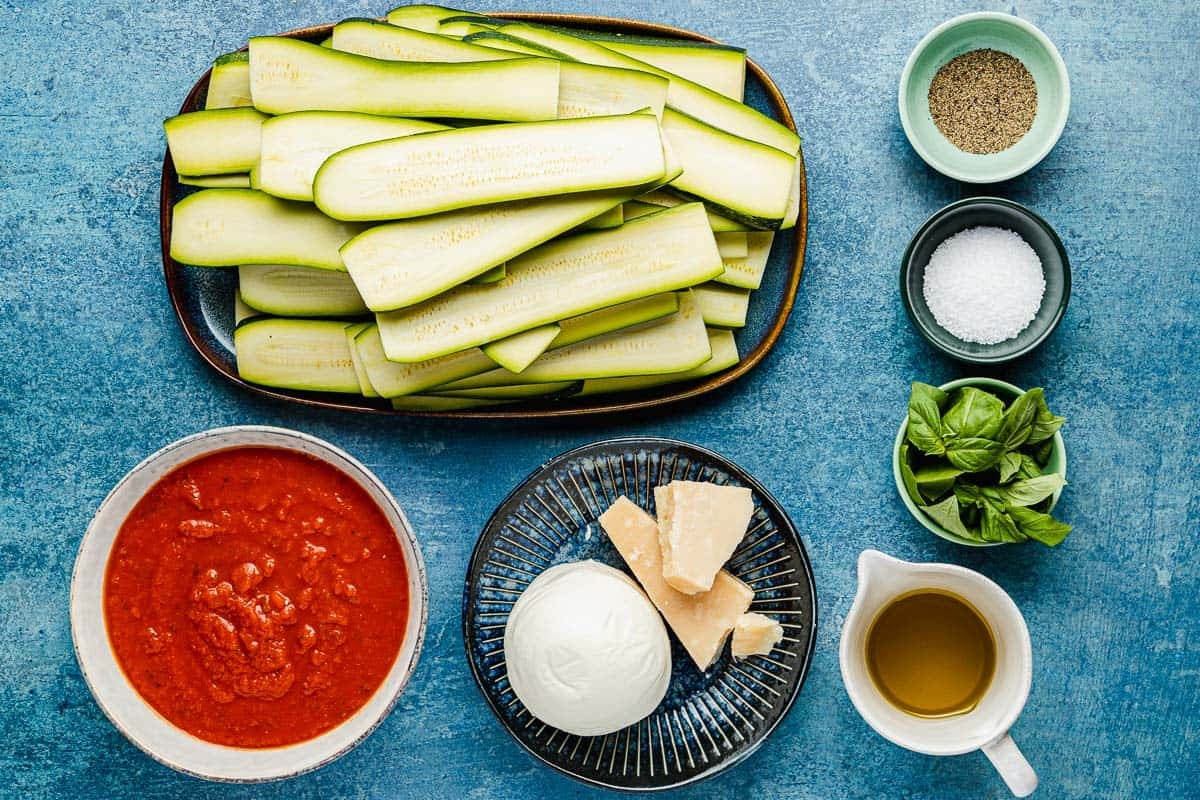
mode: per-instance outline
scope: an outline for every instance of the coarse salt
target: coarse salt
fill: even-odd
[[[966,229],[947,238],[935,248],[924,271],[924,299],[939,326],[963,341],[981,344],[995,344],[1015,337],[1034,320],[1046,289],[1041,261],[1036,252],[1019,234],[1003,228],[982,226]]]

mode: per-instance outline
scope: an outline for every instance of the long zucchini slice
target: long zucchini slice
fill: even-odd
[[[490,400],[515,400],[566,396],[574,393],[582,387],[582,381],[560,381],[536,383],[517,384],[438,392],[437,396],[471,398]]]
[[[390,24],[432,33],[437,32],[440,22],[450,17],[466,17],[471,16],[466,12],[450,8],[429,4],[416,4],[398,7],[388,12],[385,19]]]
[[[348,325],[344,332],[354,368],[358,379],[361,393],[365,398],[380,397],[378,393],[370,382],[364,363],[358,351],[356,339],[359,334],[374,323],[368,322]]]
[[[719,251],[723,259],[738,258],[745,258],[748,253],[747,237],[745,232],[714,232]]]
[[[443,62],[476,62],[513,59],[515,54],[466,43],[435,33],[430,33],[368,19],[348,19],[333,27],[332,49],[385,60]]]
[[[578,230],[604,230],[619,227],[625,222],[622,205],[618,205],[578,226]]]
[[[496,364],[477,347],[414,363],[400,364],[388,360],[385,356],[377,325],[371,325],[358,334],[356,341],[359,357],[373,387],[382,397],[389,398],[414,393],[493,369]]]
[[[359,394],[360,386],[345,336],[346,323],[338,321],[263,318],[249,320],[235,329],[234,338],[238,373],[244,380],[263,385],[281,388]]]
[[[248,174],[228,174],[224,175],[206,175],[198,176],[178,175],[180,184],[207,188],[250,188],[250,179]]]
[[[469,43],[514,53],[535,56],[556,58],[565,61],[569,59],[565,54],[550,48],[530,43],[505,33],[495,30],[488,30],[468,35],[463,41]]]
[[[270,118],[262,125],[260,161],[256,171],[258,189],[278,197],[312,202],[313,197],[313,180],[322,163],[334,153],[359,144],[448,129],[445,125],[425,121],[338,111],[301,111]]]
[[[467,209],[372,227],[346,244],[340,254],[370,309],[387,312],[409,306],[443,292],[607,211],[632,195],[633,191],[616,191],[523,201]]]
[[[205,104],[205,110],[215,109],[253,106],[250,94],[249,55],[247,51],[238,51],[220,56],[214,61],[211,71]]]
[[[561,330],[547,349],[552,350],[606,334],[668,317],[676,313],[679,307],[678,292],[667,292],[612,306],[560,321],[556,326]],[[512,374],[517,371],[507,367],[508,373],[498,370],[494,370],[458,380],[430,391],[456,390],[514,382],[522,376]],[[524,335],[518,334],[507,339],[499,340],[498,344]],[[541,327],[530,331],[542,331]]]
[[[671,189],[711,204],[720,212],[760,228],[780,228],[789,210],[789,199],[796,162],[795,157],[763,144],[735,136],[672,109],[666,109],[662,119],[663,134],[682,163],[684,173],[672,182]]]
[[[378,315],[379,328],[388,358],[407,363],[462,350],[596,309],[666,291],[688,287],[720,275],[724,268],[701,204],[690,204],[667,210],[612,230],[581,234],[546,244],[508,262],[508,275],[502,282],[486,287],[461,286],[414,308]]]
[[[506,385],[515,382],[532,383],[588,379],[615,376],[654,374],[684,371],[698,366],[712,357],[707,334],[699,308],[688,292],[680,293],[678,312],[663,320],[644,326],[618,331],[582,341],[543,354],[517,376],[504,368],[481,374],[473,382],[475,388],[491,385]]]
[[[166,120],[164,126],[169,149],[177,171],[181,174],[193,176],[245,173],[258,161],[261,140],[260,133],[266,115],[252,108],[225,108],[184,113]]]
[[[351,316],[366,313],[367,309],[350,276],[343,272],[307,267],[268,264],[258,265],[245,264],[238,267],[239,288],[243,301],[250,307],[269,314],[292,317]]]
[[[793,156],[798,151],[800,142],[798,135],[787,127],[754,109],[712,90],[643,61],[612,50],[599,43],[531,24],[495,20],[499,31],[531,44],[544,46],[563,53],[575,60],[597,65],[639,70],[666,77],[670,82],[667,101],[670,106],[734,135],[771,146]]]
[[[745,258],[724,259],[724,272],[713,280],[719,283],[745,289],[758,289],[761,284],[769,258],[774,236],[772,231],[755,231],[747,234],[748,253]]]
[[[456,118],[510,121],[530,121],[556,118],[558,101],[559,67],[557,60],[525,58],[490,62],[436,63],[379,60],[325,48],[313,44],[281,37],[257,37],[250,40],[251,91],[255,107],[272,115],[303,110],[333,110],[356,111],[392,116]]]
[[[354,220],[401,219],[496,202],[639,185],[659,180],[667,171],[658,121],[648,114],[625,115],[455,129],[361,145],[334,154],[322,165],[313,184],[316,204],[331,217]]]
[[[235,266],[243,264],[283,264],[344,271],[345,267],[337,249],[363,230],[363,225],[332,220],[310,205],[286,201],[251,189],[204,189],[182,200],[174,207],[170,251],[171,257],[181,263],[204,266]]]
[[[588,396],[616,392],[635,391],[680,382],[692,380],[714,374],[737,364],[740,358],[733,333],[728,330],[713,330],[708,331],[709,344],[712,354],[709,360],[690,370],[674,373],[651,375],[616,377],[586,380],[576,396]]]
[[[749,305],[750,291],[715,283],[708,283],[693,288],[692,292],[706,325],[725,328],[744,328]]]
[[[746,56],[744,49],[728,46],[668,39],[641,39],[615,34],[599,34],[583,33],[584,37],[595,38],[607,47],[619,53],[635,58],[712,90],[737,102],[742,102],[744,96]]]
[[[497,364],[512,373],[520,373],[536,359],[545,352],[561,331],[560,325],[552,324],[531,329],[482,346],[482,350]]]

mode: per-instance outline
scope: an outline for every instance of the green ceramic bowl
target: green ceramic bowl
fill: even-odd
[[[927,529],[943,539],[962,545],[976,547],[988,547],[1003,543],[980,542],[969,540],[950,532],[936,523],[919,508],[909,495],[904,485],[900,470],[900,449],[906,438],[908,423],[906,414],[895,437],[892,460],[895,485],[903,502],[916,520]],[[1025,391],[1004,381],[981,377],[959,379],[942,385],[940,389],[947,392],[965,386],[971,386],[993,393],[1007,404]],[[1062,434],[1058,432],[1054,435],[1051,455],[1044,469],[1045,474],[1056,473],[1066,477],[1067,458]],[[1061,494],[1061,488],[1051,496],[1050,509],[1054,508]]]
[[[1052,334],[1065,315],[1071,292],[1071,272],[1067,253],[1060,239],[1047,222],[1026,207],[1008,200],[992,197],[974,197],[955,202],[936,212],[918,229],[902,257],[900,275],[901,299],[911,322],[923,338],[946,355],[967,363],[990,365],[1005,363],[1032,352]],[[1045,289],[1038,311],[1028,326],[1014,337],[995,344],[980,344],[961,340],[940,326],[924,299],[924,273],[934,250],[946,239],[964,230],[979,226],[994,226],[1014,231],[1035,251],[1042,265]]]
[[[956,17],[938,26],[923,38],[910,55],[902,74],[899,87],[899,114],[905,133],[914,149],[931,167],[952,178],[971,183],[990,183],[1005,180],[1024,173],[1040,162],[1058,141],[1067,120],[1070,102],[1070,88],[1066,67],[1055,45],[1034,25],[1015,16],[997,12],[977,12]],[[928,91],[933,77],[944,64],[963,53],[985,48],[1004,52],[1020,60],[1030,72],[1037,86],[1038,106],[1032,128],[1021,140],[1006,150],[990,155],[971,154],[960,150],[945,138],[934,123],[928,107]]]

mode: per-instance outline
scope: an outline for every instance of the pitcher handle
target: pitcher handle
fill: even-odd
[[[981,747],[984,753],[1001,776],[1014,796],[1022,798],[1028,796],[1037,788],[1038,782],[1037,775],[1008,733]]]

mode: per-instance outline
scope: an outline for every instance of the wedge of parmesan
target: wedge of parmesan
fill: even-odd
[[[754,595],[751,588],[723,569],[717,573],[708,592],[689,595],[675,590],[663,578],[661,552],[658,539],[658,526],[653,517],[622,495],[599,519],[602,527],[643,588],[700,670],[706,670],[716,659],[739,617],[747,611]]]
[[[741,659],[753,655],[767,655],[783,638],[783,627],[775,620],[760,613],[747,613],[740,616],[736,622],[733,632],[731,649],[734,659]]]
[[[753,498],[749,489],[701,482],[677,480],[654,490],[663,563],[663,578],[675,589],[686,594],[692,594],[709,591],[717,574],[745,536],[748,524],[754,510]]]

